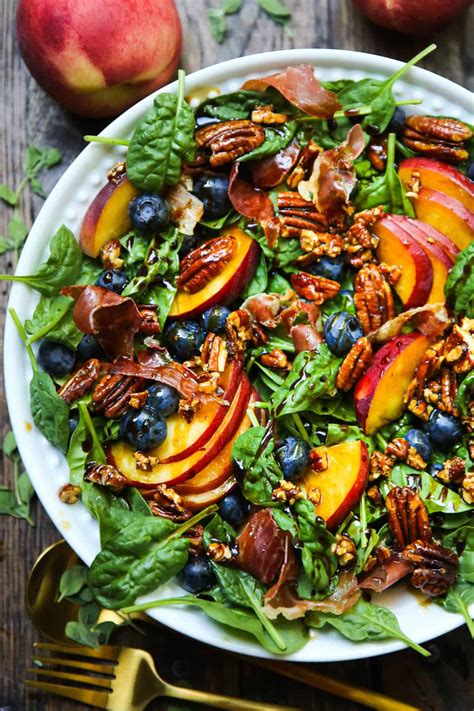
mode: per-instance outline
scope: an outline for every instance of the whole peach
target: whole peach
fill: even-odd
[[[68,0],[20,0],[17,12],[17,33],[21,54],[31,73],[44,90],[71,112],[90,117],[103,117],[116,115],[170,80],[178,65],[182,43],[181,23],[173,0]]]
[[[393,30],[411,34],[426,34],[441,28],[463,10],[467,8],[472,4],[472,0],[354,0],[355,3],[366,16],[374,23]]]

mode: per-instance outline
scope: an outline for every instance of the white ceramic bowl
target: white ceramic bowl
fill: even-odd
[[[32,374],[29,362],[12,320],[7,317],[4,348],[6,393],[12,425],[22,459],[41,502],[61,534],[86,564],[90,564],[99,550],[98,524],[82,505],[68,506],[61,503],[57,491],[69,479],[66,460],[31,424],[28,386]],[[308,49],[272,52],[234,59],[193,73],[186,79],[186,92],[188,96],[201,87],[218,87],[224,92],[237,90],[246,79],[281,70],[290,65],[308,63],[314,66],[318,77],[323,80],[346,78],[357,80],[367,76],[385,78],[401,66],[400,62],[368,54],[348,51]],[[125,149],[94,144],[86,147],[61,178],[42,208],[26,242],[18,266],[18,274],[30,274],[45,257],[50,238],[62,222],[78,233],[84,212],[101,184],[105,182],[107,171],[114,162],[123,157]],[[423,99],[422,106],[414,107],[413,112],[453,115],[468,121],[472,119],[472,96],[470,92],[439,76],[415,67],[395,87],[396,97]],[[445,612],[434,604],[420,604],[420,599],[402,585],[382,595],[380,601],[395,611],[403,631],[417,642],[421,643],[451,630],[463,623],[463,617]],[[240,639],[226,628],[211,621],[200,611],[178,607],[168,607],[149,612],[159,621],[180,632],[218,647],[255,656],[269,656],[260,646]],[[405,646],[399,641],[351,643],[334,632],[316,632],[303,649],[287,658],[296,661],[338,661],[369,657],[401,649]],[[111,123],[101,135],[122,137],[130,135],[137,121],[152,103],[152,94]],[[14,284],[8,306],[14,307],[22,321],[31,316],[38,298],[35,292],[20,284]],[[180,587],[170,583],[160,590],[160,597],[183,593]],[[172,84],[162,90],[175,91],[176,85]]]

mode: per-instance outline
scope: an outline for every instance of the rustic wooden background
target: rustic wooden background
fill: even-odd
[[[185,35],[183,65],[188,72],[230,58],[274,49],[301,47],[331,47],[365,51],[406,60],[429,42],[427,38],[404,37],[372,26],[357,12],[350,0],[285,0],[293,12],[291,33],[277,26],[258,9],[255,0],[245,0],[243,12],[229,19],[229,34],[221,47],[210,36],[206,13],[207,8],[219,6],[219,0],[177,0]],[[28,144],[57,146],[63,154],[63,163],[44,178],[48,191],[83,148],[82,135],[100,130],[101,123],[82,120],[66,113],[42,92],[28,73],[20,58],[15,38],[15,0],[1,0],[0,5],[1,38],[0,83],[0,181],[15,185],[20,181],[23,151]],[[26,691],[23,686],[25,667],[29,666],[32,644],[39,637],[28,620],[23,601],[27,573],[39,553],[60,537],[38,502],[33,505],[34,529],[23,521],[2,517],[0,523],[0,707],[10,707],[15,711],[75,711],[80,705]],[[320,665],[319,669],[338,677],[379,690],[424,709],[467,711],[474,707],[472,643],[464,627],[430,643],[432,657],[427,661],[410,650],[366,661]],[[217,651],[170,632],[153,630],[146,642],[135,633],[124,632],[126,642],[147,646],[155,653],[158,667],[172,680],[230,694],[296,704],[309,711],[327,709],[353,711],[358,707],[234,660]],[[474,90],[474,14],[472,10],[429,41],[437,41],[438,51],[424,62],[423,66]],[[22,213],[27,224],[31,225],[42,201],[26,192],[22,202]],[[0,397],[0,425],[3,433],[10,429],[3,388]],[[0,318],[2,331],[8,289],[2,281]],[[2,205],[0,209],[0,234],[5,234],[9,211]],[[12,270],[15,264],[6,256],[1,258],[0,271]],[[1,482],[10,482],[9,461],[4,460]],[[179,709],[192,708],[180,704]]]

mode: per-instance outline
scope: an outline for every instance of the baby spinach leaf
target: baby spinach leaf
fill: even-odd
[[[14,481],[12,490],[0,485],[0,514],[11,516],[24,519],[32,526],[34,525],[30,515],[30,509],[31,501],[34,495],[34,490],[32,485],[26,472],[18,473],[18,462],[14,461],[13,472]]]
[[[291,20],[292,13],[284,3],[282,0],[258,0],[258,3],[262,10],[277,24],[285,24]]]
[[[238,437],[232,448],[232,458],[241,474],[243,492],[246,498],[254,504],[263,505],[275,505],[271,498],[272,492],[283,475],[273,455],[274,441],[270,430],[262,426],[251,428]]]
[[[321,344],[318,350],[313,352],[303,351],[296,356],[290,372],[284,382],[274,395],[271,404],[276,417],[307,410],[311,411],[316,400],[322,396],[329,395],[334,395],[336,391],[335,384],[338,370],[342,360],[333,355],[326,344]]]
[[[66,623],[65,632],[67,637],[82,646],[90,647],[96,649],[100,646],[99,638],[96,632],[86,626],[83,622],[77,621],[70,621]]]
[[[450,588],[444,598],[435,598],[435,602],[440,605],[449,612],[461,614],[464,616],[465,620],[472,638],[474,639],[474,623],[469,609],[470,605],[474,603],[474,585],[461,579],[455,585]]]
[[[452,303],[455,313],[465,313],[467,317],[474,318],[474,241],[471,244],[458,254],[454,265],[450,271],[445,286],[445,294],[450,303]]]
[[[230,15],[239,11],[243,0],[223,0],[223,5],[219,8],[212,8],[208,9],[208,15],[211,33],[215,39],[219,44],[223,42],[227,29],[226,15]]]
[[[272,103],[274,111],[281,111],[287,113],[287,110],[294,110],[288,102],[279,94],[270,91],[266,92],[240,90],[205,100],[197,109],[197,115],[204,115],[214,117],[221,121],[245,119],[250,117],[252,110],[259,106]]]
[[[456,405],[460,411],[464,416],[468,416],[468,405],[474,391],[474,371],[472,371],[466,375],[462,381],[459,386],[458,393],[456,399]]]
[[[465,525],[445,535],[443,539],[443,544],[458,553],[462,550],[459,557],[459,575],[461,579],[474,584],[474,525]]]
[[[239,158],[239,162],[245,162],[250,160],[259,159],[267,156],[276,154],[280,150],[286,147],[293,138],[295,134],[297,126],[296,121],[290,121],[278,127],[269,127],[265,128],[265,139],[262,144],[250,152]]]
[[[389,486],[384,481],[382,484],[384,496],[388,493],[390,486],[411,486],[417,489],[426,506],[427,510],[429,514],[440,512],[447,514],[456,513],[472,510],[472,507],[465,502],[458,494],[439,482],[428,473],[423,471],[418,471],[413,469],[407,465],[398,465],[393,468],[389,478]]]
[[[62,287],[75,283],[81,270],[82,254],[73,234],[66,226],[62,225],[51,240],[50,247],[50,254],[46,262],[41,264],[35,274],[28,276],[1,274],[0,280],[12,281],[24,283],[44,295],[51,296],[58,293]]]
[[[320,593],[326,592],[338,567],[338,558],[330,549],[335,542],[335,537],[328,531],[324,522],[316,516],[314,506],[308,499],[298,499],[293,508],[297,526],[298,538],[302,545],[301,555],[304,572],[312,584],[313,592]]]
[[[360,598],[355,605],[341,615],[335,615],[328,613],[311,612],[306,616],[305,620],[308,625],[320,629],[327,625],[334,627],[340,634],[352,641],[359,642],[367,640],[376,641],[391,639],[399,639],[416,651],[426,657],[431,655],[428,651],[408,638],[401,630],[395,616],[389,609],[371,602],[367,602]]]
[[[50,340],[61,343],[73,349],[77,347],[83,335],[83,333],[76,327],[72,314],[72,309],[74,302],[71,298],[60,295],[55,296],[42,296],[35,309],[32,318],[25,321],[25,330],[29,337],[29,342],[32,343],[42,338],[46,337]]]
[[[203,542],[206,550],[213,541],[218,541],[226,543],[231,543],[236,536],[236,533],[232,527],[225,521],[222,518],[219,514],[216,514],[209,522],[204,529],[203,536]]]
[[[69,437],[69,409],[67,405],[57,393],[53,380],[46,372],[36,371],[30,383],[30,405],[34,423],[46,438],[50,442],[65,454],[67,450]]]
[[[330,446],[347,441],[362,441],[366,443],[369,450],[369,454],[373,454],[376,447],[372,438],[367,435],[356,425],[341,425],[333,423],[329,423],[327,430],[326,445]]]
[[[191,159],[195,150],[194,134],[195,120],[194,114],[184,98],[184,73],[181,69],[178,74],[178,94],[163,93],[156,95],[153,106],[138,123],[132,136],[127,157],[127,176],[135,186],[145,191],[161,192],[165,187],[174,185],[179,181],[182,161]]]
[[[253,607],[249,602],[248,596],[242,586],[243,582],[247,585],[247,589],[251,591],[261,605],[265,590],[259,581],[251,575],[240,569],[211,562],[212,567],[224,598],[231,604],[239,605],[245,607]]]
[[[76,595],[86,585],[87,581],[88,570],[86,566],[82,565],[75,565],[65,570],[60,579],[59,592],[59,600]]]
[[[0,199],[7,203],[8,205],[12,206],[16,206],[18,201],[18,197],[15,192],[15,191],[11,189],[8,185],[2,183],[0,186]]]
[[[265,256],[261,253],[260,255],[256,270],[252,279],[246,286],[242,294],[242,300],[254,295],[266,292],[268,283],[268,270]]]

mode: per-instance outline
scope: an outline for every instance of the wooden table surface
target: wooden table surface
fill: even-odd
[[[376,28],[365,21],[353,7],[350,0],[285,0],[293,12],[290,34],[259,12],[255,0],[245,0],[243,12],[229,21],[230,28],[225,43],[221,47],[210,37],[206,8],[219,6],[219,0],[177,0],[185,35],[182,63],[187,72],[227,59],[253,53],[284,48],[329,47],[366,51],[405,60],[428,43],[427,39],[404,37]],[[44,177],[44,183],[49,191],[62,173],[84,147],[82,135],[100,130],[102,124],[77,118],[66,113],[43,92],[29,75],[21,60],[15,38],[15,0],[2,0],[0,7],[1,30],[0,99],[0,181],[15,185],[20,181],[23,151],[28,144],[57,146],[63,154],[63,163]],[[2,516],[0,525],[0,707],[10,707],[16,711],[62,710],[71,711],[85,707],[61,699],[28,692],[22,687],[26,669],[30,662],[32,643],[39,638],[28,619],[23,601],[27,574],[38,554],[60,536],[39,504],[33,504],[34,528],[23,521]],[[428,644],[433,654],[428,661],[409,650],[365,661],[318,665],[320,671],[379,690],[424,709],[467,711],[474,707],[472,643],[465,626]],[[206,689],[282,703],[292,703],[310,711],[327,709],[353,711],[358,707],[234,660],[222,653],[164,629],[157,632],[154,628],[146,639],[131,631],[121,632],[120,641],[147,647],[154,652],[158,667],[171,680]],[[424,62],[423,66],[474,90],[473,54],[474,14],[472,10],[433,38],[439,49]],[[22,202],[22,213],[27,224],[31,226],[42,201],[27,192]],[[3,434],[10,429],[3,388],[0,403],[0,422]],[[2,204],[0,208],[0,234],[5,234],[10,211]],[[2,331],[8,288],[2,281],[0,318]],[[1,482],[10,483],[11,472],[8,460],[4,460]],[[14,266],[9,256],[1,257],[1,271],[13,270]],[[181,704],[170,706],[174,710],[192,708]],[[153,708],[165,708],[158,703]]]

